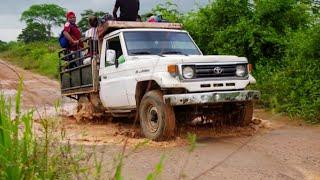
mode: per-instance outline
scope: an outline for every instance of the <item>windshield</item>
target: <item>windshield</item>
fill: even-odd
[[[201,55],[201,53],[196,46],[187,33],[181,32],[156,31],[155,31],[139,31],[134,32],[124,32],[124,36],[129,56],[130,55],[159,55],[172,54],[193,55]]]

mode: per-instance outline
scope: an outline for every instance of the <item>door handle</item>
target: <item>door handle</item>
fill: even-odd
[[[101,77],[104,79],[107,79],[107,76],[105,75]]]

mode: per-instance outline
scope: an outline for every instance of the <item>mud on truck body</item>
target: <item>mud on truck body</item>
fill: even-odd
[[[254,101],[260,99],[260,92],[246,89],[249,84],[254,84],[255,80],[249,72],[248,63],[246,57],[228,56],[204,56],[187,31],[183,31],[180,24],[170,23],[125,22],[109,21],[99,28],[99,42],[91,42],[89,47],[85,48],[79,51],[95,52],[83,57],[76,57],[77,52],[70,54],[63,54],[61,50],[60,57],[63,61],[69,56],[75,56],[72,61],[64,61],[60,65],[61,89],[62,95],[75,98],[80,102],[89,101],[97,109],[104,111],[114,117],[138,117],[143,134],[148,138],[154,140],[160,140],[174,136],[177,121],[191,121],[197,119],[204,121],[217,122],[226,121],[243,125],[248,125],[252,118]],[[70,63],[82,60],[90,58],[90,63],[82,64],[74,68],[67,68]],[[99,48],[94,48],[98,44]]]

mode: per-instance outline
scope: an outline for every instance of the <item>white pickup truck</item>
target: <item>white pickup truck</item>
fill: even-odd
[[[67,68],[61,64],[60,71],[63,95],[75,98],[80,101],[85,96],[93,105],[115,117],[124,116],[138,117],[143,134],[148,138],[154,140],[160,140],[174,136],[177,121],[191,121],[197,118],[207,122],[226,121],[243,125],[248,125],[253,117],[253,101],[260,99],[260,92],[246,89],[249,84],[254,84],[255,80],[250,74],[246,57],[211,55],[203,55],[186,30],[181,30],[180,24],[164,23],[152,23],[118,22],[109,22],[108,28],[105,28],[99,45],[99,51],[84,57],[74,58],[71,62],[91,58],[91,62],[82,64],[73,68]],[[87,48],[92,50],[92,45]],[[66,56],[60,58],[65,60]]]

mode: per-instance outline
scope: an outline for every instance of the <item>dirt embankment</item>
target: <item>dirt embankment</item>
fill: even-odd
[[[230,127],[212,127],[186,126],[180,127],[176,139],[165,142],[150,142],[140,150],[125,159],[123,173],[125,179],[143,179],[147,176],[148,172],[152,172],[155,166],[159,161],[161,154],[166,154],[165,165],[162,175],[162,179],[218,179],[320,179],[320,127],[306,125],[300,121],[292,121],[287,117],[260,110],[255,110],[255,117],[265,120],[262,124],[244,128]],[[113,121],[107,120],[84,123],[77,123],[73,117],[63,118],[62,125],[66,132],[66,139],[73,144],[84,146],[90,149],[94,146],[103,157],[103,163],[104,171],[107,172],[109,166],[132,130],[132,122]],[[56,113],[53,106],[56,100],[62,101],[62,108],[66,112],[71,112],[76,104],[68,99],[60,100],[59,82],[37,75],[0,61],[0,89],[8,98],[15,95],[19,80],[17,73],[24,77],[23,105],[24,109],[36,108],[43,114]],[[190,154],[187,150],[187,132],[197,133],[198,139],[198,144],[194,152]],[[139,134],[139,127],[134,127],[136,133],[134,137],[129,137],[129,146],[146,141]]]

